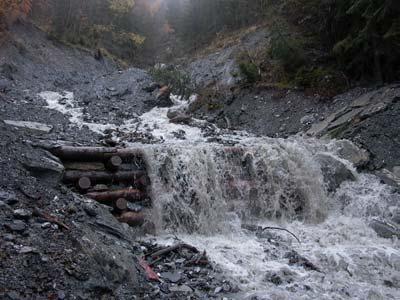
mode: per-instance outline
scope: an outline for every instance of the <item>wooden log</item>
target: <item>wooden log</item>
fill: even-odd
[[[130,148],[96,147],[82,147],[64,146],[60,146],[49,150],[54,154],[63,160],[72,161],[104,161],[108,159],[113,156],[118,156],[121,158],[126,158],[138,156],[143,156],[143,151],[139,149],[135,148]]]
[[[84,177],[88,177],[94,184],[100,183],[115,182],[130,182],[133,184],[137,184],[148,185],[148,179],[145,171],[124,171],[113,173],[98,171],[100,172],[92,171],[65,171],[63,181],[66,183],[72,183],[77,182],[80,178]]]
[[[145,219],[145,215],[141,212],[133,212],[129,211],[123,213],[118,217],[117,218],[120,222],[125,223],[133,227],[137,226],[141,226],[144,223]]]
[[[90,188],[92,184],[90,178],[86,177],[81,177],[78,181],[78,186],[81,190],[85,191],[89,189]]]
[[[107,162],[106,165],[108,170],[114,171],[118,170],[121,165],[122,165],[122,161],[121,157],[115,155],[111,157],[110,158]]]
[[[139,201],[143,200],[146,196],[142,191],[135,189],[124,189],[120,190],[111,191],[103,192],[96,192],[88,193],[84,196],[95,200],[102,203],[110,203],[119,199],[122,198],[132,202]]]
[[[64,165],[65,169],[70,170],[89,171],[105,171],[106,169],[104,164],[100,162],[65,162]]]
[[[113,206],[115,211],[120,212],[127,210],[128,205],[127,204],[127,200],[123,198],[118,198],[117,200],[113,202]]]

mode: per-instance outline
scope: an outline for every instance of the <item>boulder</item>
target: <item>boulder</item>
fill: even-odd
[[[378,236],[385,238],[400,237],[400,228],[394,224],[386,221],[374,219],[370,222],[369,226],[376,232]]]
[[[337,152],[340,157],[349,161],[356,167],[363,167],[369,162],[370,158],[370,157],[369,153],[365,150],[358,147],[350,141],[346,140],[341,140],[335,144],[339,147],[338,148]]]
[[[42,133],[50,133],[53,128],[53,126],[41,123],[35,122],[25,121],[5,120],[4,119],[4,123],[18,128],[30,130],[35,131]]]
[[[320,164],[321,170],[323,174],[325,183],[327,184],[327,190],[330,192],[334,192],[338,188],[339,188],[342,183],[346,181],[354,181],[356,178],[352,171],[342,162],[331,155],[319,153],[316,157],[316,161]]]
[[[58,184],[63,176],[64,168],[63,164],[59,160],[51,154],[46,151],[33,151],[26,158],[23,164],[26,169],[31,172],[32,176],[36,177],[45,181],[48,185],[54,186]]]

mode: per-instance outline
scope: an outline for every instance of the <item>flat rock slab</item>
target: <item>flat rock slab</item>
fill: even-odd
[[[5,124],[24,129],[32,130],[37,131],[44,133],[50,133],[53,128],[53,126],[41,123],[36,122],[24,121],[4,120],[4,122]]]

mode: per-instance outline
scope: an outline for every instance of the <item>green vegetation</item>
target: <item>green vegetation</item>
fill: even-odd
[[[166,66],[158,66],[150,69],[150,73],[153,77],[155,81],[164,86],[165,85],[170,87],[173,93],[177,95],[186,97],[187,98],[194,93],[195,89],[194,85],[191,81],[190,77],[185,73],[172,66]]]

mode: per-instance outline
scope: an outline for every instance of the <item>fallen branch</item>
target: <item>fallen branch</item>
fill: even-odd
[[[40,211],[37,207],[33,211],[33,215],[42,218],[51,223],[57,224],[59,226],[67,230],[71,230],[70,229],[67,225],[60,221],[55,217],[45,212]]]
[[[291,235],[301,244],[301,241],[300,240],[295,234],[284,228],[278,227],[266,227],[262,228],[262,231],[269,230],[278,230],[285,231],[289,233]]]
[[[190,245],[184,243],[180,243],[180,244],[173,245],[160,250],[145,256],[149,256],[153,259],[155,259],[159,257],[167,254],[175,250],[182,249],[180,248],[185,248],[194,252],[197,253],[199,252],[198,249]]]

